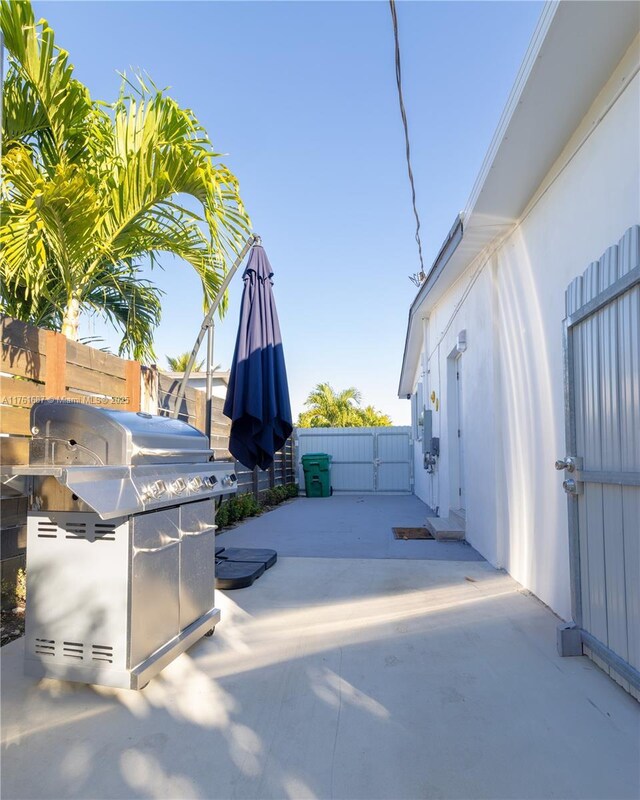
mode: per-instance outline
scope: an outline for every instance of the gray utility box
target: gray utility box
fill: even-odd
[[[215,627],[221,613],[214,607],[215,557],[215,502],[212,498],[105,521],[94,513],[63,511],[34,511],[29,514],[27,546],[29,591],[27,599],[25,673],[38,677],[51,677],[117,687],[139,689],[181,652]]]
[[[431,410],[424,408],[423,411],[423,421],[422,444],[423,454],[429,453],[431,444],[433,419]]]

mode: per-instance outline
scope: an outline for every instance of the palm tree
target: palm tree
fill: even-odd
[[[160,318],[159,290],[140,276],[141,264],[147,256],[154,266],[160,253],[170,253],[189,263],[201,278],[205,307],[216,294],[228,265],[240,248],[249,227],[234,175],[218,161],[208,136],[191,111],[182,108],[166,94],[139,78],[137,87],[124,79],[118,101],[108,106],[92,101],[87,88],[74,78],[67,53],[55,44],[53,32],[44,20],[36,24],[30,2],[0,1],[0,22],[10,60],[4,88],[3,175],[0,234],[1,310],[26,320],[60,328],[70,338],[77,339],[79,315],[86,311],[104,316],[123,331],[120,352],[139,358],[152,356],[152,333]],[[193,212],[182,196],[196,199],[201,213]]]
[[[383,414],[370,405],[363,408],[359,408],[362,398],[361,393],[354,387],[350,387],[337,393],[328,383],[319,383],[310,393],[305,403],[309,408],[299,414],[297,426],[302,428],[317,427],[369,427],[388,426],[392,425],[392,419],[387,415]]]
[[[354,387],[350,387],[337,393],[328,383],[319,383],[310,393],[305,403],[309,410],[299,414],[298,427],[351,427],[359,424],[357,420],[357,407],[361,400],[361,393]]]
[[[373,406],[370,405],[356,411],[360,417],[362,426],[367,427],[375,427],[390,426],[393,424],[391,418],[387,415],[377,411]]]
[[[166,357],[169,369],[173,372],[179,372],[183,373],[186,371],[190,357],[190,352],[185,352],[175,357],[167,356]],[[204,360],[194,363],[193,370],[197,372],[201,371],[204,364]]]
[[[169,368],[172,372],[185,372],[187,368],[191,353],[187,351],[175,357],[167,356],[166,357]],[[202,371],[204,364],[204,360],[194,363],[193,370],[197,372]],[[213,367],[213,372],[217,371],[222,367],[219,363]]]

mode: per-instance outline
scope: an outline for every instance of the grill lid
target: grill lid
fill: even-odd
[[[32,439],[30,445],[30,465],[82,465],[123,466],[147,464],[175,464],[200,463],[212,460],[213,454],[206,435],[192,426],[182,421],[143,412],[118,411],[91,405],[68,402],[40,402],[33,406],[31,412]]]

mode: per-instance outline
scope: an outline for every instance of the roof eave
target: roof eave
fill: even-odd
[[[456,218],[425,280],[419,290],[410,308],[401,373],[398,391],[399,398],[412,394],[413,371],[409,374],[409,351],[412,339],[416,334],[416,327],[419,320],[428,315],[426,307],[428,296],[463,238],[464,230],[463,215],[459,214]]]

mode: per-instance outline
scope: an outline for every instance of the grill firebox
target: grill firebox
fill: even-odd
[[[30,466],[9,468],[14,480],[26,476],[31,480],[27,533],[27,565],[29,588],[27,596],[25,670],[28,674],[133,689],[141,688],[170,661],[215,627],[220,615],[214,604],[215,564],[215,498],[237,491],[233,463],[215,461],[206,436],[186,423],[163,417],[68,403],[39,403],[31,410]]]

